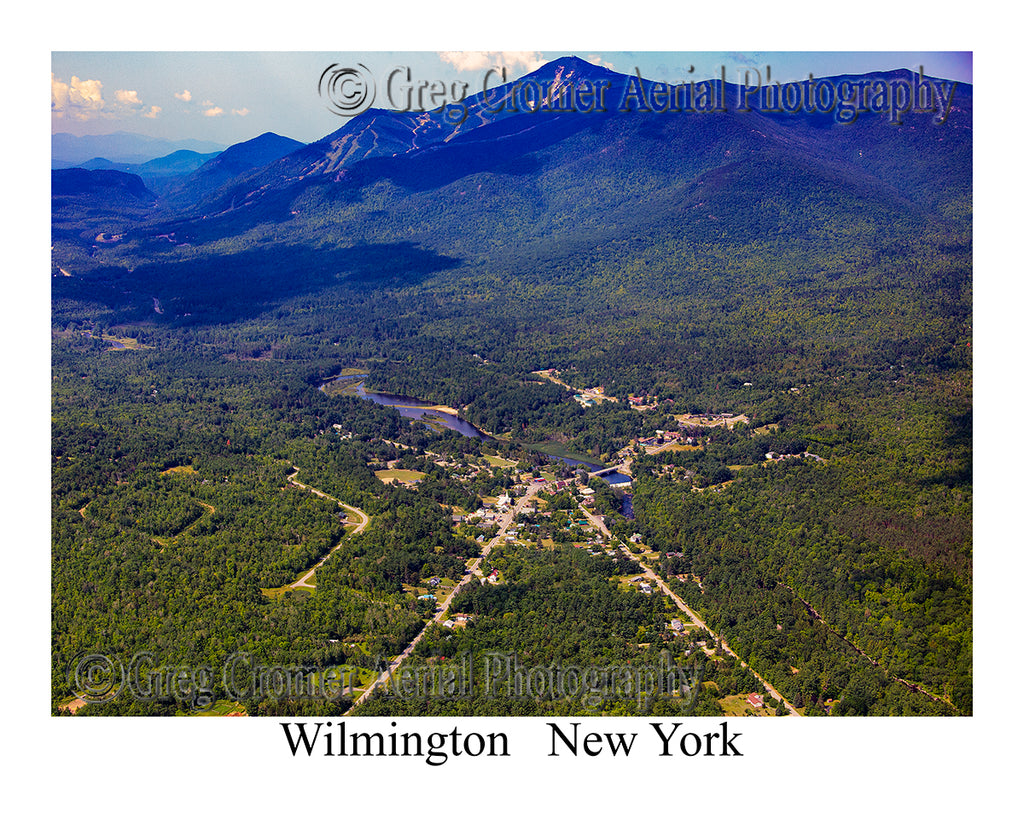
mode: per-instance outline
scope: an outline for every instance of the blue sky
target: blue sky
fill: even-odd
[[[927,75],[969,83],[973,81],[973,60],[970,52],[872,52],[724,51],[692,52],[567,49],[539,51],[301,51],[231,52],[209,51],[54,51],[51,55],[51,131],[81,135],[126,131],[174,139],[195,138],[229,145],[271,131],[309,143],[331,132],[347,121],[333,113],[318,93],[318,80],[328,66],[366,66],[380,88],[395,69],[407,67],[413,82],[465,83],[470,94],[481,91],[487,70],[503,66],[510,81],[546,62],[569,53],[627,74],[637,70],[648,79],[675,82],[719,75],[723,66],[728,80],[738,82],[739,72],[752,67],[782,82],[840,74],[922,66]]]

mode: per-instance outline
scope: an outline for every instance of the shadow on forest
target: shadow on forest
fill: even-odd
[[[408,242],[381,245],[358,245],[350,248],[320,249],[301,246],[276,246],[179,262],[142,264],[131,273],[123,268],[103,268],[86,277],[54,279],[53,299],[66,298],[100,303],[121,314],[119,320],[153,319],[186,323],[219,323],[254,317],[294,297],[342,285],[355,289],[400,288],[416,284],[432,274],[460,266],[460,259],[441,255]]]
[[[973,482],[973,409],[969,408],[963,412],[951,414],[947,420],[946,428],[942,443],[949,460],[956,461],[957,465],[935,476],[922,480],[923,484],[932,486],[941,485],[952,487],[970,487]]]

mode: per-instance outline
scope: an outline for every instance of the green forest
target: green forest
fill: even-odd
[[[638,117],[634,123],[602,118],[507,161],[413,180],[405,165],[369,165],[344,184],[317,182],[208,219],[153,212],[151,206],[63,195],[54,200],[51,353],[52,703],[61,714],[77,692],[67,670],[82,654],[154,652],[166,666],[220,666],[240,651],[264,663],[377,670],[427,627],[408,662],[413,669],[503,650],[531,665],[693,664],[699,655],[702,678],[695,714],[720,714],[727,698],[764,689],[753,675],[700,631],[673,632],[669,597],[624,587],[623,576],[649,567],[795,708],[808,715],[972,714],[972,253],[969,139],[952,140],[935,161],[952,180],[941,191],[888,153],[934,149],[933,136],[910,130],[843,131],[796,158],[785,139],[761,146],[736,122],[680,122]],[[593,478],[594,508],[633,556],[586,553],[567,496],[552,492],[519,519],[524,534],[490,552],[482,570],[500,572],[500,584],[467,583],[449,606],[471,620],[455,630],[431,623],[430,580],[457,583],[496,529],[462,521],[525,479],[576,480],[576,470],[543,454],[573,453],[594,465],[631,459],[630,512],[619,490]],[[678,701],[585,702],[491,697],[478,688],[462,699],[408,700],[381,691],[353,713],[672,713]],[[472,438],[402,418],[396,410],[321,385],[342,373],[356,374],[363,388],[450,406],[483,434]],[[193,713],[195,705],[167,696],[88,703],[77,715]],[[285,698],[238,703],[248,713],[347,712],[354,702],[300,703]],[[747,419],[732,426],[680,426],[681,415],[723,413]],[[636,442],[668,431],[693,441],[652,452]],[[596,386],[610,399],[584,408],[572,392]],[[686,153],[683,140],[698,137],[723,150]],[[339,502],[362,511],[371,521],[360,533]],[[388,470],[418,478],[386,484],[377,474]],[[554,367],[571,390],[534,374]],[[628,397],[645,396],[655,408],[637,411]],[[325,556],[311,586],[296,583]]]

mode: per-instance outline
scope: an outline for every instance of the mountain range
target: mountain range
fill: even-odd
[[[613,145],[602,144],[585,164],[605,163],[614,174],[617,154],[607,150],[628,141],[638,163],[662,169],[662,181],[692,180],[699,173],[720,170],[742,176],[744,165],[762,160],[800,166],[829,178],[841,175],[895,196],[911,197],[927,207],[938,200],[969,191],[971,90],[961,87],[950,121],[935,127],[930,114],[910,116],[902,126],[894,126],[883,116],[868,117],[848,128],[830,116],[803,111],[779,114],[730,110],[700,114],[656,113],[622,109],[621,102],[633,79],[575,58],[566,58],[547,65],[511,84],[466,99],[462,118],[452,123],[444,112],[404,113],[371,109],[333,133],[267,167],[236,179],[203,208],[205,214],[222,209],[228,198],[253,203],[283,190],[292,199],[303,189],[328,182],[351,191],[383,177],[410,191],[432,190],[477,173],[521,172],[548,147],[563,144],[562,161],[581,169],[594,135],[604,128]],[[524,88],[545,88],[549,98],[565,97],[565,88],[598,87],[605,85],[606,111],[526,109]],[[905,71],[866,75],[860,81],[912,82],[913,74]],[[727,84],[723,96],[736,100],[739,87]],[[850,78],[832,78],[833,85]]]
[[[848,124],[822,112],[738,110],[739,87],[723,83],[718,92],[725,105],[704,113],[625,109],[614,101],[655,95],[656,85],[567,56],[518,80],[464,100],[462,111],[400,112],[371,109],[309,146],[270,133],[232,147],[190,173],[175,178],[143,213],[110,212],[120,242],[95,251],[92,240],[101,227],[94,194],[87,222],[76,223],[65,208],[54,228],[63,269],[86,271],[108,263],[144,269],[156,252],[162,265],[180,260],[182,276],[224,254],[226,246],[303,247],[283,260],[288,279],[279,296],[284,299],[301,280],[314,289],[349,275],[339,270],[360,268],[368,246],[402,257],[401,265],[433,271],[437,265],[514,271],[543,278],[560,259],[573,258],[578,276],[593,268],[608,247],[629,246],[624,265],[670,243],[747,244],[766,241],[841,247],[844,235],[853,243],[870,238],[884,246],[934,230],[961,226],[971,207],[972,88],[957,85],[944,122],[931,113],[908,113],[896,124],[885,113],[864,113]],[[602,85],[611,104],[593,111],[530,103],[528,89],[544,89],[550,99],[565,99]],[[886,87],[915,81],[912,72],[896,71],[842,79]],[[188,253],[169,250],[167,237]],[[190,284],[190,303],[202,295]],[[161,288],[173,287],[162,269]]]
[[[199,153],[216,153],[227,147],[217,143],[192,139],[172,140],[121,131],[103,135],[88,135],[78,136],[67,133],[54,133],[51,138],[51,167],[55,169],[78,166],[93,159],[102,158],[112,163],[137,165],[183,150]]]
[[[114,169],[52,170],[52,374],[55,694],[67,693],[67,661],[101,632],[141,647],[188,637],[191,667],[221,659],[238,639],[273,663],[397,655],[413,634],[408,619],[381,633],[386,611],[414,618],[420,578],[461,576],[464,563],[446,546],[453,509],[471,510],[514,485],[513,464],[534,487],[548,455],[630,468],[630,514],[610,486],[593,477],[594,509],[742,659],[807,714],[968,714],[972,708],[973,89],[899,70],[830,78],[755,100],[724,80],[669,86],[565,57],[511,82],[429,112],[370,109],[310,145],[267,133],[159,182]],[[573,503],[541,494],[515,546],[502,539],[488,559],[503,577],[466,598],[477,623],[442,635],[425,660],[472,636],[574,664],[651,661],[661,644],[675,657],[708,655],[706,688],[746,697],[754,688],[700,630],[675,634],[658,592],[615,593],[635,571],[570,545]],[[414,397],[455,411],[488,439],[403,424],[394,411],[323,387],[342,372],[372,392]],[[333,528],[342,497],[374,517],[366,531],[354,538],[307,537],[304,492],[287,484],[295,469],[328,497]],[[424,476],[414,488],[379,483],[383,463]],[[316,590],[267,595],[316,565]],[[855,117],[827,107],[827,94],[858,97]],[[609,561],[589,579],[560,567],[563,556],[576,567]],[[567,611],[581,630],[550,640]],[[528,586],[527,566],[537,566],[536,595]]]

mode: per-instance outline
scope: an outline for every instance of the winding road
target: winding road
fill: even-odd
[[[431,624],[440,624],[445,620],[451,603],[462,589],[470,582],[477,582],[483,577],[480,567],[494,547],[507,532],[516,517],[546,484],[530,484],[525,494],[519,498],[514,506],[500,518],[498,532],[482,547],[480,556],[469,561],[464,575],[434,614],[400,654],[391,661],[385,671],[373,681],[354,703],[348,713],[369,698],[377,688],[386,685],[404,661],[411,655]],[[697,626],[711,634],[723,651],[739,661],[742,668],[747,668],[764,687],[768,694],[783,704],[791,715],[800,716],[796,709],[766,680],[737,655],[722,636],[715,633],[667,584],[655,571],[640,562],[645,577],[654,584]],[[293,466],[293,471],[287,478],[288,482],[319,497],[333,501],[357,518],[359,522],[349,534],[357,534],[364,531],[371,519],[362,510],[344,503],[332,496],[298,481],[299,468]],[[618,543],[619,550],[628,557],[635,557],[623,544],[614,537],[603,521],[581,505],[579,509],[589,522],[613,543]],[[290,584],[290,588],[314,588],[309,582],[318,567],[324,564],[344,541],[344,536],[333,548],[299,579]]]
[[[322,491],[299,482],[297,476],[300,468],[292,466],[294,471],[287,477],[288,482],[319,497],[334,501],[342,508],[356,517],[359,521],[354,529],[342,536],[334,547],[316,563],[313,567],[297,580],[288,586],[294,590],[300,588],[311,589],[316,588],[309,582],[317,569],[323,565],[330,557],[344,542],[346,535],[353,535],[361,533],[370,522],[370,517],[361,510],[353,506],[346,504]]]

